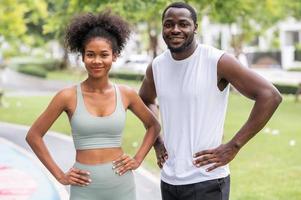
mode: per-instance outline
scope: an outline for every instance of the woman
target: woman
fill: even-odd
[[[135,187],[134,178],[131,170],[138,168],[155,141],[160,131],[160,125],[133,89],[123,85],[117,85],[110,82],[108,74],[112,64],[116,59],[125,45],[130,33],[128,24],[118,16],[106,11],[98,15],[86,14],[74,18],[67,29],[65,41],[68,49],[72,52],[82,53],[82,59],[88,73],[88,78],[76,86],[62,90],[55,95],[48,107],[34,123],[27,134],[26,140],[41,161],[60,183],[64,185],[71,185],[70,194],[70,200],[116,200],[135,200]],[[48,151],[42,139],[45,134],[62,112],[66,112],[69,118],[76,152],[76,161],[74,165],[68,172],[64,173],[54,161]],[[125,123],[127,109],[131,110],[143,123],[147,130],[142,143],[136,154],[133,158],[125,154],[121,147],[121,138]]]

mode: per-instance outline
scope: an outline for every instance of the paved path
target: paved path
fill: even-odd
[[[66,172],[74,162],[75,154],[74,147],[71,138],[67,136],[53,132],[49,132],[45,135],[44,140],[51,154],[54,155],[53,157],[60,167]],[[137,188],[137,200],[157,200],[161,199],[160,191],[159,186],[159,178],[152,175],[148,172],[143,169],[138,169],[140,170],[135,171],[135,176]],[[16,125],[0,122],[0,137],[4,138],[18,145],[23,148],[29,152],[33,152],[25,141],[25,136],[29,128],[25,126]]]
[[[49,173],[40,166],[41,164],[33,156],[26,152],[18,146],[14,144],[7,140],[0,137],[0,152],[2,153],[0,157],[0,200],[41,200],[39,199],[47,200],[51,200],[68,199],[68,194],[65,188],[60,184],[50,178]]]
[[[55,92],[63,88],[71,85],[75,83],[69,82],[51,80],[47,80],[27,75],[16,72],[8,68],[3,69],[5,70],[0,71],[0,88],[12,91],[16,91],[20,92],[29,93],[29,94],[33,92],[37,93],[38,92]]]

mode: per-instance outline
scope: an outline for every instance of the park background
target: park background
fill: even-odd
[[[244,65],[261,74],[266,75],[281,92],[283,96],[283,101],[271,120],[261,132],[244,147],[230,164],[231,174],[231,200],[287,200],[296,200],[301,198],[301,150],[300,146],[301,138],[301,103],[296,95],[301,79],[300,73],[301,69],[301,1],[289,0],[264,0],[260,1],[252,0],[196,0],[187,2],[194,6],[198,13],[198,38],[200,42],[223,49],[237,57]],[[108,8],[126,18],[132,26],[133,33],[129,42],[121,56],[112,68],[111,75],[113,82],[130,85],[138,90],[147,65],[152,59],[166,48],[161,37],[161,14],[165,6],[174,1],[160,0],[142,1],[138,0],[100,1],[74,0],[0,0],[0,67],[0,84],[1,94],[0,121],[26,125],[30,125],[45,108],[53,96],[56,89],[41,89],[26,87],[26,82],[18,86],[14,85],[15,79],[11,76],[16,73],[27,74],[29,79],[43,79],[62,86],[75,84],[85,79],[86,75],[79,55],[70,54],[64,50],[64,31],[71,17],[77,14],[85,12],[91,12],[95,13]],[[230,96],[225,127],[225,133],[224,142],[228,141],[239,129],[247,119],[253,103],[232,89]],[[129,111],[123,141],[125,151],[133,155],[140,143],[144,133],[144,127]],[[67,117],[64,113],[50,129],[68,135],[71,133]],[[156,166],[156,160],[153,150],[148,156],[143,166],[159,177],[159,170]],[[282,77],[284,73],[290,74],[288,78]]]

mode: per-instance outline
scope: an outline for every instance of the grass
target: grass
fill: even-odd
[[[232,182],[231,199],[238,200],[249,200],[253,199],[272,200],[299,199],[301,195],[301,179],[300,181],[301,169],[300,144],[301,140],[301,114],[301,103],[295,103],[293,96],[285,96],[284,100],[281,105],[265,128],[259,134],[244,147],[235,159],[230,165]],[[243,100],[239,95],[231,95],[225,128],[226,134],[226,141],[233,136],[233,135],[244,122],[247,118],[251,106],[251,102]],[[295,142],[294,146],[291,145]]]
[[[47,74],[47,79],[49,80],[53,80],[68,81],[79,82],[85,80],[87,77],[87,73],[84,71],[82,71],[77,69],[73,70],[70,69],[62,71],[61,70],[57,71],[49,71]],[[140,85],[139,84],[136,80],[126,80],[114,78],[110,78],[111,81],[118,84],[125,84],[129,86],[133,87],[137,89]]]
[[[234,160],[230,163],[231,175],[231,200],[295,200],[300,199],[301,193],[301,181],[300,177],[301,173],[301,147],[300,149],[301,141],[301,102],[295,104],[293,96],[285,96],[281,105],[265,128],[242,149]],[[37,117],[47,105],[51,98],[50,96],[24,97],[15,97],[5,96],[4,103],[10,107],[0,107],[0,120],[15,123],[30,125]],[[228,141],[238,130],[243,124],[247,118],[253,103],[237,94],[231,94],[230,96],[225,128],[225,141]],[[126,152],[133,155],[144,134],[144,129],[142,125],[132,113],[128,111],[126,129],[124,135],[124,139],[123,146]],[[70,134],[69,121],[64,113],[50,129],[63,133]],[[153,151],[147,157],[145,164],[147,168],[158,173],[154,154]]]

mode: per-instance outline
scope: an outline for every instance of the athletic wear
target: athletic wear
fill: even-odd
[[[122,101],[120,92],[118,87],[114,84],[115,92],[115,109],[113,113],[107,116],[101,117],[94,116],[86,109],[80,85],[77,85],[77,104],[76,109],[70,121],[75,149],[87,149],[121,147],[121,138],[123,130],[125,126],[126,114]],[[76,162],[74,165],[75,168],[90,172],[90,177],[92,181],[88,186],[71,186],[70,191],[70,200],[135,200],[136,197],[134,177],[132,171],[130,171],[120,176],[116,174],[112,167],[113,167],[112,163],[104,163],[93,165],[87,165]]]
[[[225,177],[229,175],[228,165],[220,167],[210,172],[204,171],[209,167],[208,165],[198,168],[193,165],[193,155],[202,150],[211,149],[220,145],[222,141],[224,120],[226,111],[229,88],[220,91],[217,86],[217,65],[218,61],[224,52],[209,46],[199,44],[193,54],[189,57],[183,60],[174,60],[169,49],[153,60],[152,66],[154,81],[159,104],[163,128],[164,143],[168,154],[168,159],[164,165],[161,174],[161,179],[165,182],[174,185],[178,185],[191,184]]]
[[[117,86],[114,85],[115,91],[116,106],[114,112],[108,116],[100,117],[94,116],[89,113],[86,108],[85,105],[80,85],[77,85],[77,104],[76,109],[70,121],[72,132],[73,139],[76,150],[102,148],[121,147],[121,138],[123,130],[125,126],[126,114],[122,101],[120,92]]]
[[[129,171],[124,174],[120,176],[114,172],[112,163],[106,163],[93,165],[89,165],[83,164],[76,162],[73,167],[80,169],[85,170],[90,172],[90,177],[92,181],[88,186],[70,186],[70,200],[136,200],[135,183],[133,173],[132,171]]]
[[[223,178],[210,180],[198,183],[185,185],[171,185],[162,181],[161,182],[161,191],[162,199],[165,200],[227,200],[229,199],[230,187],[230,176]]]

